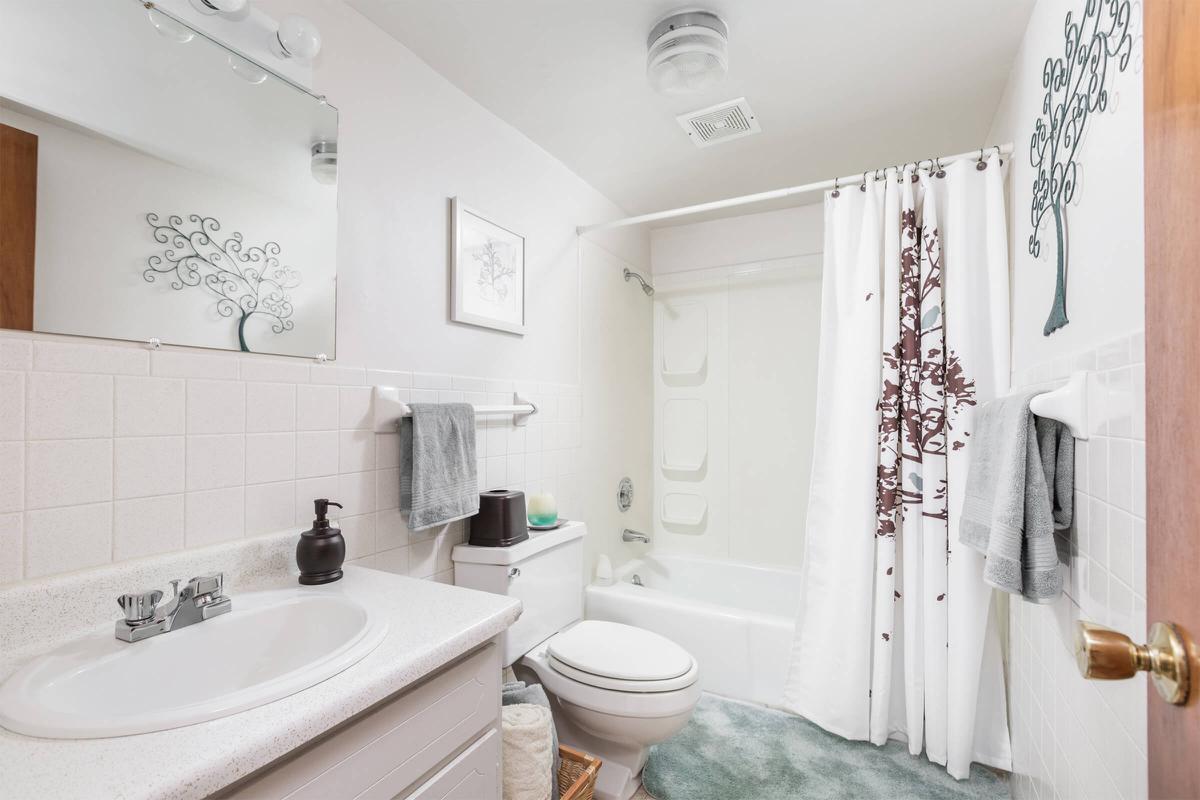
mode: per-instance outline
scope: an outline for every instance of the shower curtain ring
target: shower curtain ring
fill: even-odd
[[[935,160],[937,171],[934,175],[940,179],[945,177],[946,174],[944,169],[940,162],[940,157]]]
[[[840,179],[835,177],[834,182],[835,184],[833,192],[831,193],[831,197],[836,198],[840,197]]]
[[[998,165],[1003,167],[1003,155],[1000,146],[994,144],[994,148],[998,159]]]
[[[863,172],[862,181],[859,187],[860,191],[865,192],[866,190],[866,177],[870,170],[868,170]]]
[[[982,171],[986,169],[987,165],[984,159],[984,148],[980,148],[980,153],[976,163],[976,168],[978,171]]]

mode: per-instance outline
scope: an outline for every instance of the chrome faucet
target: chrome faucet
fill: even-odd
[[[231,599],[223,594],[223,572],[211,575],[194,577],[180,589],[180,580],[171,581],[174,597],[170,603],[158,606],[164,594],[159,590],[122,595],[116,600],[126,616],[116,622],[116,638],[131,643],[194,624],[231,611]]]
[[[622,535],[622,541],[627,542],[637,542],[647,544],[651,541],[649,536],[640,532],[629,529],[624,529]]]

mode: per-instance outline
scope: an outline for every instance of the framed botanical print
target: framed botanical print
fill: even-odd
[[[450,268],[451,274],[451,321],[490,328],[520,335],[525,334],[525,241],[523,236],[466,206],[456,197],[451,200],[452,232]]]

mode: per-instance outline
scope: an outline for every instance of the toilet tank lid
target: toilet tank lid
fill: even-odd
[[[537,535],[531,530],[529,539],[509,547],[487,547],[464,544],[454,546],[451,559],[456,563],[465,563],[491,565],[509,565],[518,563],[532,556],[567,542],[581,538],[586,534],[587,528],[583,522],[572,521],[557,529]]]
[[[578,670],[602,677],[633,681],[664,681],[682,676],[692,669],[693,657],[680,646],[667,638],[651,631],[624,624],[597,620],[585,620],[551,638],[547,644],[547,650],[552,657]]]

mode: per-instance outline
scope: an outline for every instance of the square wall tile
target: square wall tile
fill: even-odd
[[[20,372],[0,372],[0,441],[14,441],[25,440],[25,374]]]
[[[376,457],[375,450],[376,445],[374,432],[368,430],[340,431],[339,445],[339,472],[345,473],[352,472],[362,472],[374,469]]]
[[[187,433],[192,434],[240,433],[245,430],[246,404],[245,384],[233,381],[189,380],[187,384],[186,403]]]
[[[181,379],[124,376],[116,378],[115,393],[116,436],[153,436],[182,435],[185,431],[185,382]]]
[[[239,359],[235,354],[221,355],[207,355],[189,351],[167,350],[159,350],[151,353],[151,374],[160,377],[169,377],[236,380],[239,376]]]
[[[245,523],[247,536],[285,531],[296,527],[295,484],[291,481],[247,486],[245,497]]]
[[[341,528],[346,544],[346,560],[358,559],[376,553],[375,532],[375,513],[346,517],[339,517],[336,524]]]
[[[372,512],[376,510],[376,485],[374,472],[360,472],[339,475],[337,494],[330,499],[335,499],[342,503],[344,507],[343,513],[347,516],[354,516]]]
[[[32,369],[32,341],[6,337],[0,340],[0,370],[28,371]]]
[[[409,547],[410,557],[410,577],[429,578],[440,572],[452,569],[451,551],[454,545],[458,543],[454,538],[452,528],[446,527],[434,536],[416,542]]]
[[[26,446],[24,442],[0,442],[0,513],[23,510],[25,501],[25,452]]]
[[[375,434],[375,466],[380,469],[397,468],[400,462],[400,452],[399,433]]]
[[[263,483],[292,480],[296,477],[296,437],[294,433],[270,433],[266,434],[247,434],[246,439],[246,483]]]
[[[339,471],[339,444],[340,432],[333,430],[331,431],[303,431],[296,434],[296,478],[305,478],[337,475]]]
[[[366,370],[361,367],[343,366],[326,363],[324,364],[316,364],[311,367],[310,379],[313,384],[344,386],[363,386],[366,381]]]
[[[33,355],[33,369],[40,371],[86,373],[101,373],[107,375],[149,375],[149,351],[131,346],[94,345],[69,342],[35,341]]]
[[[185,543],[188,548],[209,545],[241,538],[244,532],[245,516],[245,491],[242,486],[230,488],[188,493],[185,502]]]
[[[376,495],[376,504],[378,509],[387,509],[399,507],[400,497],[400,473],[399,469],[376,470],[375,473],[377,490]]]
[[[185,440],[183,436],[158,437],[119,438],[115,440],[115,498],[122,499],[181,493],[185,490]]]
[[[409,556],[409,548],[402,547],[395,549],[383,551],[361,559],[358,563],[362,566],[381,571],[408,576],[410,571]]]
[[[95,375],[35,372],[30,375],[29,405],[27,415],[28,439],[54,439],[108,437],[113,436],[113,378],[108,375]]]
[[[186,487],[189,492],[227,487],[242,486],[245,482],[245,437],[240,435],[187,436],[186,447]]]
[[[339,427],[348,430],[371,430],[375,426],[372,414],[372,389],[368,387],[342,387],[339,396]]]
[[[339,405],[338,388],[334,386],[297,386],[297,430],[305,431],[322,430],[337,430],[339,426]]]
[[[34,578],[96,566],[111,562],[113,509],[111,503],[94,504],[33,511],[28,512],[25,519],[26,563],[26,578]]]
[[[26,496],[27,508],[34,509],[93,503],[111,500],[113,489],[113,441],[109,439],[87,439],[34,442],[28,444],[26,476]]]
[[[161,496],[115,501],[114,506],[114,560],[118,561],[148,556],[183,549],[185,540],[185,498],[183,494]]]
[[[314,500],[324,498],[344,503],[340,495],[340,482],[338,476],[333,475],[299,480],[295,481],[296,501],[296,523],[299,530],[307,530],[315,518],[314,507]]]
[[[244,381],[273,382],[295,384],[308,382],[310,375],[310,363],[305,359],[298,358],[286,360],[243,355],[240,359],[240,378]]]
[[[248,433],[267,432],[289,432],[296,430],[296,388],[293,384],[273,383],[249,383],[246,387],[246,429]]]
[[[410,535],[402,513],[398,508],[381,509],[376,516],[376,546],[378,551],[385,551],[390,549],[407,547],[410,543]]]
[[[21,580],[24,574],[23,515],[19,513],[0,514],[0,585]]]

